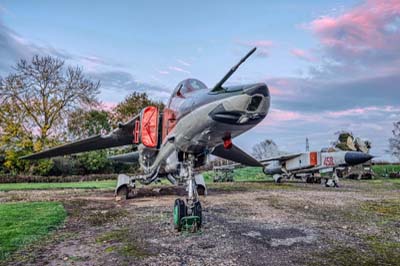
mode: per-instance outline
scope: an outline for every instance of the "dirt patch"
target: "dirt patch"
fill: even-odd
[[[135,198],[119,202],[114,201],[113,193],[109,191],[49,191],[42,193],[36,191],[24,196],[22,200],[55,200],[63,202],[69,216],[64,226],[44,240],[19,251],[0,264],[5,265],[264,265],[372,265],[374,264],[397,265],[400,237],[397,192],[391,189],[384,190],[380,187],[377,194],[373,186],[363,182],[361,190],[357,185],[357,181],[345,181],[340,189],[327,189],[322,186],[297,183],[271,189],[271,184],[238,183],[234,184],[222,184],[210,189],[209,196],[202,198],[203,213],[204,217],[202,231],[197,234],[178,233],[173,229],[171,213],[175,198],[179,197],[184,198],[179,190],[167,189],[156,191],[152,188],[137,193]],[[17,200],[18,193],[3,198],[3,200]],[[357,261],[356,256],[363,256]]]

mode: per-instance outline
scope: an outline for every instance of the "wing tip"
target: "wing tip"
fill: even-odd
[[[38,154],[34,154],[36,153],[32,154],[31,154],[18,157],[18,159],[23,160],[36,160],[41,158],[37,158],[38,156]]]

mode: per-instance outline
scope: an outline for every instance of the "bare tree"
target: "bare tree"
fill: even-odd
[[[272,140],[268,139],[265,140],[253,146],[252,150],[252,154],[253,154],[255,158],[260,159],[264,159],[269,157],[276,156],[280,155],[281,153],[278,149],[278,147],[276,143]]]
[[[23,60],[19,61],[11,74],[4,78],[0,78],[0,102],[1,106],[8,106],[11,108],[0,108],[0,128],[4,126],[4,122],[12,119],[18,122],[23,130],[33,132],[42,146],[46,144],[48,137],[55,133],[57,126],[66,122],[67,115],[82,106],[89,105],[94,105],[98,103],[96,96],[99,92],[100,83],[91,81],[85,77],[80,67],[64,67],[64,61],[48,56],[34,56],[30,62]],[[16,115],[19,119],[14,119]]]
[[[389,146],[391,154],[395,157],[400,161],[400,121],[393,123],[394,127],[393,131],[392,129],[393,137],[389,139]]]

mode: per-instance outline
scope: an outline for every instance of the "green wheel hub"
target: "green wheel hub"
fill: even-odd
[[[180,206],[176,205],[174,207],[173,215],[174,225],[179,226],[180,222],[179,213],[179,207]]]
[[[182,222],[181,219],[187,215],[187,209],[184,201],[180,199],[176,199],[174,204],[173,213],[173,218],[174,228],[178,230],[179,231],[181,231],[182,226]]]

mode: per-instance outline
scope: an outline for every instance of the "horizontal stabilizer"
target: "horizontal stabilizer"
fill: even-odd
[[[135,151],[137,152],[133,152],[117,155],[111,156],[107,158],[113,161],[127,163],[134,163],[138,161],[139,159],[139,152]]]
[[[251,166],[263,166],[262,164],[250,155],[245,152],[236,146],[234,144],[230,149],[226,149],[225,150],[224,145],[219,145],[213,150],[212,154],[216,156],[236,162],[244,165]]]

